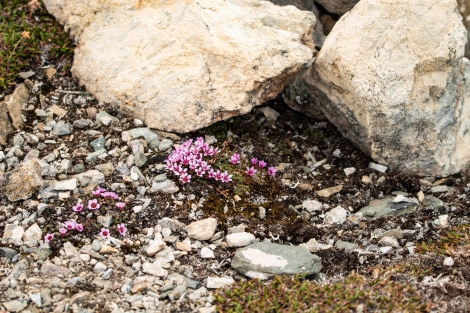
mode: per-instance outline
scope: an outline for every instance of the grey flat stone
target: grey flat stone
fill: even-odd
[[[317,256],[308,252],[305,248],[300,247],[276,244],[268,242],[259,242],[238,250],[233,259],[231,265],[233,269],[251,278],[255,278],[266,279],[274,275],[278,275],[287,274],[291,275],[300,274],[314,274],[319,272],[322,266],[321,259]]]
[[[369,205],[362,208],[358,211],[363,213],[364,217],[378,218],[382,217],[399,216],[411,213],[417,210],[417,204],[412,202],[393,202],[394,197],[390,196],[386,196],[382,199],[375,199],[370,202]]]

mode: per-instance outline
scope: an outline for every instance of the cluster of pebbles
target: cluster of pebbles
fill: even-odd
[[[69,205],[98,186],[117,192],[129,205],[130,216],[136,219],[151,208],[168,205],[178,206],[189,200],[197,202],[196,195],[187,193],[176,179],[165,174],[164,158],[154,156],[168,155],[174,146],[183,141],[178,135],[154,131],[145,127],[141,120],[129,118],[120,110],[108,108],[77,88],[74,82],[65,78],[49,92],[41,81],[26,80],[29,91],[28,100],[19,104],[27,123],[9,138],[7,145],[0,150],[0,183],[2,187],[0,205],[0,311],[17,312],[213,312],[212,291],[246,277],[250,269],[241,270],[230,266],[239,249],[262,241],[283,243],[275,253],[282,254],[283,247],[290,247],[289,242],[247,231],[245,224],[234,225],[223,232],[218,220],[207,216],[200,218],[195,214],[186,223],[170,217],[148,217],[147,227],[135,227],[126,238],[111,237],[106,239],[98,237],[82,238],[80,244],[67,240],[56,252],[44,241],[45,227],[56,219],[58,224],[72,214]],[[287,191],[311,192],[312,197],[305,197],[287,208],[317,229],[320,236],[295,245],[323,257],[323,280],[328,280],[330,272],[327,255],[342,251],[354,256],[358,263],[365,266],[392,259],[402,259],[413,254],[419,241],[437,237],[442,230],[470,220],[462,211],[466,204],[468,187],[462,178],[448,180],[429,177],[419,180],[420,191],[412,193],[399,189],[389,194],[381,194],[359,210],[332,200],[343,191],[342,183],[322,189],[307,182],[310,176],[319,179],[332,165],[328,158],[317,160],[309,149],[303,159],[277,165],[278,178]],[[345,181],[361,171],[360,186],[374,185],[377,189],[387,178],[387,167],[370,162],[366,168],[348,166],[343,169]],[[275,119],[272,108],[261,110],[256,116],[266,120]],[[409,221],[408,216],[419,211],[426,212],[424,220]],[[336,148],[328,150],[329,158],[341,157],[342,150]],[[104,214],[98,221],[108,227],[112,219]],[[444,266],[452,267],[455,261],[449,257],[440,261]],[[259,219],[263,219],[267,212],[260,208]],[[214,137],[206,136],[206,142],[215,143]],[[448,203],[440,199],[454,198],[456,202]]]

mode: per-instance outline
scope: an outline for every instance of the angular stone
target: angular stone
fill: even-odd
[[[70,191],[74,190],[77,186],[77,179],[75,178],[73,178],[68,180],[58,181],[54,182],[54,190],[61,191]]]
[[[342,185],[338,185],[338,186],[331,187],[316,191],[317,194],[321,197],[328,198],[342,190]]]
[[[339,206],[337,206],[325,214],[324,223],[328,225],[337,224],[342,224],[346,221],[348,213],[348,211],[343,208]]]
[[[382,246],[390,246],[396,248],[400,247],[400,246],[397,239],[394,237],[387,236],[383,236],[379,241],[379,244]]]
[[[37,223],[36,223],[32,225],[24,232],[23,241],[26,242],[39,242],[42,238],[42,231],[38,225]]]
[[[278,7],[267,1],[254,1],[249,0],[231,1],[206,0],[194,2],[182,1],[137,1],[123,2],[119,0],[93,1],[85,5],[77,1],[61,0],[45,0],[46,7],[70,32],[81,45],[75,50],[73,72],[84,86],[102,102],[124,106],[151,128],[180,133],[196,130],[218,121],[249,112],[253,107],[277,96],[288,82],[313,55],[313,41],[311,37],[315,20],[313,13],[299,10],[292,6]]]
[[[316,200],[304,200],[302,204],[302,207],[308,211],[310,213],[314,211],[318,211],[322,209],[322,203]]]
[[[149,256],[153,256],[158,252],[162,250],[162,249],[166,247],[166,245],[164,241],[160,239],[157,239],[150,241],[149,245],[146,250],[147,255]]]
[[[4,258],[8,260],[9,261],[13,259],[18,253],[15,249],[10,248],[6,247],[0,247],[0,258]]]
[[[56,276],[59,275],[64,276],[64,277],[69,275],[70,274],[70,270],[68,268],[61,266],[48,262],[44,262],[41,267],[41,273],[44,275]]]
[[[142,267],[142,271],[145,273],[156,276],[162,277],[167,275],[167,270],[163,269],[159,261],[156,261],[152,263],[145,262],[147,263],[143,263]]]
[[[14,300],[10,300],[12,301],[2,302],[2,304],[8,312],[20,312],[24,310],[27,306],[27,302],[26,301]]]
[[[304,77],[310,91],[322,104],[320,109],[342,134],[379,163],[388,166],[390,170],[414,175],[447,176],[466,168],[470,161],[470,82],[470,62],[463,58],[466,39],[466,32],[454,0],[445,0],[431,3],[427,0],[406,1],[372,0],[362,0],[347,14],[342,17],[328,36],[315,61]]]
[[[286,274],[290,275],[301,274],[313,274],[318,273],[321,269],[321,259],[317,256],[308,252],[305,248],[301,247],[282,245],[266,242],[259,242],[238,250],[232,260],[231,267],[235,270],[251,278],[267,279],[269,276]]]
[[[24,228],[18,225],[12,224],[7,224],[5,227],[3,235],[2,242],[4,244],[13,244],[17,246],[21,246],[23,243],[22,239],[24,234]]]
[[[21,112],[23,104],[28,100],[29,95],[29,91],[25,84],[19,84],[15,89],[15,90],[11,96],[5,98],[6,105],[12,122],[12,126],[17,129],[21,128],[23,124],[23,120]]]
[[[39,189],[43,184],[41,173],[41,168],[39,164],[36,160],[27,160],[19,165],[19,167],[13,171],[7,184],[5,187],[5,193],[8,199],[9,200],[14,202],[20,200],[25,200],[31,197],[33,193]]]
[[[215,256],[214,251],[207,247],[203,247],[202,249],[201,247],[200,254],[201,258],[205,259],[210,258],[215,258]]]
[[[344,250],[348,252],[348,251],[352,251],[359,248],[359,247],[357,244],[340,240],[338,240],[335,245],[338,249]]]
[[[194,222],[190,224],[186,227],[186,231],[187,231],[189,237],[194,239],[203,241],[204,240],[208,240],[214,235],[217,225],[217,220],[214,218],[208,218],[198,221]]]

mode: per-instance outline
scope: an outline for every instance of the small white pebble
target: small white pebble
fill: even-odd
[[[450,267],[454,265],[454,261],[452,257],[448,257],[444,259],[443,264],[445,266],[446,266]]]

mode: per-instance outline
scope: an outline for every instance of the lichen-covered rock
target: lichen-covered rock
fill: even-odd
[[[149,127],[179,133],[193,131],[224,119],[249,112],[253,107],[277,96],[289,81],[312,58],[313,50],[312,30],[316,20],[311,12],[301,11],[292,6],[279,7],[269,2],[248,0],[230,1],[205,0],[191,1],[180,0],[168,1],[134,1],[110,0],[104,1],[44,0],[46,7],[70,32],[78,42],[72,70],[84,86],[102,102],[120,105],[130,110]]]
[[[39,189],[43,184],[41,173],[41,168],[39,164],[36,160],[30,159],[20,164],[11,174],[8,182],[5,188],[5,193],[9,201],[25,200],[31,197],[33,193]]]
[[[348,138],[377,162],[388,166],[390,170],[419,175],[445,176],[456,173],[467,167],[470,161],[470,90],[469,77],[470,63],[463,56],[467,36],[454,0],[435,1],[419,0],[414,1],[400,0],[362,0],[348,13],[341,18],[325,42],[314,63],[304,76],[310,92],[317,97],[324,115]]]

